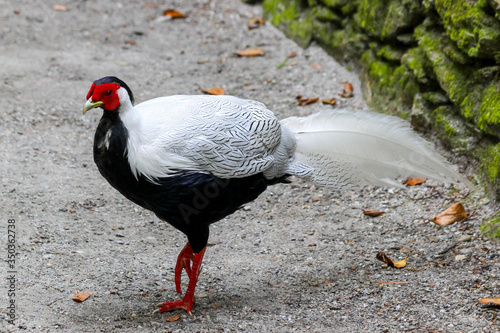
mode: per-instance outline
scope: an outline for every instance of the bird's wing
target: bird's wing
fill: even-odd
[[[137,172],[151,178],[170,176],[179,171],[187,171],[211,173],[223,178],[250,176],[262,172],[270,167],[274,160],[273,154],[279,144],[281,136],[281,125],[272,112],[267,109],[264,104],[229,96],[172,96],[154,99],[137,105],[136,109],[140,116],[140,129],[133,134],[129,131],[130,140],[128,150],[131,165]]]

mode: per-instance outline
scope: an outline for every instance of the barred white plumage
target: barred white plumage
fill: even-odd
[[[279,144],[294,145],[292,137],[282,140],[281,126],[279,122],[263,104],[230,96],[172,96],[153,99],[121,111],[122,120],[129,132],[128,157],[133,172],[152,178],[169,177],[175,175],[179,170],[186,171],[211,173],[220,177],[244,177],[272,169],[273,163],[286,163],[286,161],[276,161],[275,153]],[[269,179],[283,174],[269,174]]]

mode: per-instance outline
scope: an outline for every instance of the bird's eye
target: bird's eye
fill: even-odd
[[[111,96],[113,93],[113,91],[112,90],[108,90],[106,93],[107,96]]]

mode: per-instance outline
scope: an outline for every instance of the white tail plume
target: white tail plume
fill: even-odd
[[[293,117],[282,120],[282,125],[293,133],[297,141],[296,151],[293,162],[289,166],[289,173],[307,177],[316,182],[338,188],[343,188],[350,185],[371,185],[401,187],[400,178],[417,177],[446,181],[461,182],[472,188],[469,181],[451,169],[448,163],[422,138],[411,129],[407,122],[399,118],[373,112],[364,111],[354,112],[340,110],[336,111],[325,111],[306,117]]]

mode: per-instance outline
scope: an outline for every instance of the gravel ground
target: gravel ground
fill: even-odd
[[[327,107],[317,104],[299,107],[294,96],[338,98],[338,107],[365,109],[356,74],[348,72],[315,45],[304,51],[270,25],[248,31],[247,20],[261,16],[261,8],[248,6],[236,0],[159,2],[158,6],[139,2],[79,1],[0,1],[0,97],[2,108],[0,127],[2,192],[0,229],[2,245],[7,243],[8,225],[15,225],[16,262],[7,262],[8,246],[2,246],[2,253],[0,301],[0,331],[5,332],[291,332],[499,332],[498,308],[475,304],[483,297],[500,297],[500,248],[479,235],[479,225],[494,209],[481,192],[469,193],[433,183],[401,190],[369,187],[338,193],[299,180],[270,188],[259,199],[213,226],[210,241],[216,245],[207,249],[192,316],[180,311],[152,315],[156,303],[177,298],[173,282],[175,258],[186,241],[183,235],[145,210],[127,201],[105,182],[92,161],[92,139],[101,112],[91,111],[84,117],[81,111],[91,82],[105,75],[116,75],[128,83],[139,101],[170,94],[197,94],[203,88],[223,87],[228,94],[262,101],[281,118],[294,115],[306,115]],[[473,212],[471,219],[442,228],[428,220],[458,200]],[[388,268],[374,258],[381,250],[394,259],[409,257],[406,269]],[[237,58],[232,53],[252,46],[266,49],[265,57]],[[162,11],[173,7],[190,16],[185,19],[165,20]],[[348,99],[338,97],[343,81],[353,82],[355,97]],[[71,298],[77,290],[94,293],[86,302],[76,303]],[[362,215],[362,208],[383,210],[386,214],[373,218]],[[9,325],[8,301],[15,300],[15,322]],[[11,276],[15,278],[15,297],[8,297]],[[276,68],[292,51],[298,55],[282,67]],[[181,317],[173,322],[165,320],[175,314]],[[53,5],[66,5],[66,10],[55,10]]]

